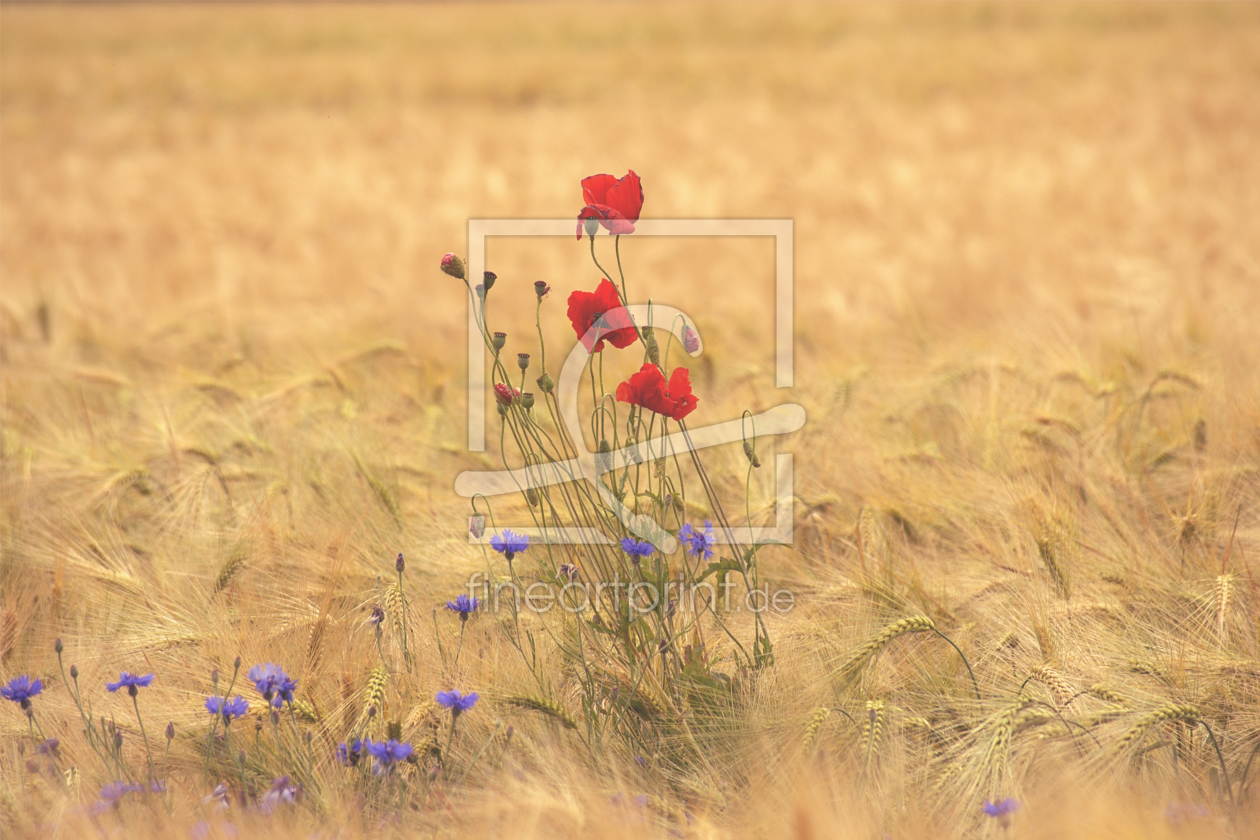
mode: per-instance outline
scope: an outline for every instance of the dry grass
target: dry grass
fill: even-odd
[[[344,825],[345,835],[812,837],[1000,836],[978,811],[985,797],[1020,798],[1012,833],[1021,837],[1239,837],[1257,829],[1260,758],[1238,783],[1260,740],[1260,190],[1260,13],[1254,4],[764,5],[6,5],[0,8],[0,350],[3,378],[0,674],[42,676],[39,721],[79,773],[66,788],[40,769],[16,705],[0,709],[0,815],[6,836],[84,836],[84,810],[110,776],[85,744],[51,645],[60,636],[95,711],[116,717],[132,767],[145,764],[129,702],[102,689],[122,669],[159,674],[139,698],[156,749],[171,718],[172,816],[138,803],[91,820],[171,837],[201,818],[210,669],[277,660],[299,677],[322,792],[291,814],[235,817],[247,835],[307,837],[316,826]],[[645,179],[645,217],[790,217],[796,220],[797,388],[774,392],[768,241],[626,239],[631,285],[694,314],[707,344],[693,368],[700,426],[791,400],[807,407],[809,423],[780,446],[796,455],[796,545],[763,556],[762,575],[798,593],[798,609],[771,622],[778,664],[759,675],[738,674],[741,708],[678,726],[686,701],[646,682],[628,699],[662,750],[637,763],[623,740],[592,747],[564,656],[544,654],[545,697],[491,620],[432,615],[483,562],[463,541],[467,504],[450,490],[455,473],[498,463],[464,449],[463,289],[436,269],[442,252],[462,249],[467,218],[576,215],[581,176],[632,167]],[[484,691],[451,749],[465,761],[489,744],[466,781],[442,787],[399,821],[374,822],[330,755],[374,705],[425,750],[445,748],[446,726],[423,701],[445,687]],[[556,289],[543,308],[549,344],[567,340],[562,297],[595,281],[585,244],[519,239],[491,243],[510,348],[532,349],[531,281],[545,278]],[[418,671],[380,681],[367,607],[388,601],[384,655],[401,662],[392,558],[407,555],[408,645]],[[967,653],[984,699],[976,700],[963,662],[935,633],[909,633],[858,657],[883,628],[922,614]],[[732,446],[709,462],[720,492],[742,498],[744,455]],[[261,746],[244,772],[265,781],[285,768]],[[1169,801],[1204,804],[1209,815],[1179,824],[1164,815]],[[753,510],[762,517],[771,488],[753,485]],[[1238,806],[1231,813],[1221,782],[1222,759]]]

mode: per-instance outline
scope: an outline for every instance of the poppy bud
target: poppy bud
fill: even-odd
[[[761,464],[754,448],[753,442],[746,439],[743,443],[743,447],[744,453],[751,464],[755,468],[759,468]]]
[[[397,556],[395,567],[397,572],[402,573],[405,569],[405,563],[403,555],[400,552]]]
[[[471,535],[478,539],[482,537],[485,531],[485,517],[480,514],[473,514],[469,520],[469,531]]]
[[[239,671],[242,663],[241,659],[238,655],[234,660],[234,671]]]
[[[550,287],[543,281],[535,281],[534,286],[536,294],[539,299],[543,298],[550,290]]]
[[[592,237],[598,232],[599,226],[599,220],[595,217],[589,217],[584,220],[584,229],[587,234]]]
[[[659,347],[655,338],[650,331],[645,330],[645,341],[648,357],[653,365],[660,366],[660,354]]]
[[[545,372],[535,380],[543,394],[550,394],[554,388],[554,381],[548,373]]]
[[[521,400],[523,408],[529,409],[534,406],[535,399],[533,393],[530,392],[526,392],[521,395]]]
[[[684,326],[683,339],[684,349],[690,354],[695,355],[698,351],[700,347],[699,337],[690,326]]]
[[[64,648],[63,643],[59,636],[55,641],[54,648],[56,653],[59,655],[63,652]]]
[[[484,290],[488,292],[493,286],[497,279],[497,275],[493,272],[489,271],[485,271],[483,275],[483,280]]]
[[[526,497],[531,507],[536,507],[539,503],[539,499],[537,491],[531,487],[526,489]]]
[[[492,339],[492,345],[496,352],[500,350],[505,346],[506,340],[506,333],[500,332],[494,332]]]
[[[466,276],[465,265],[462,259],[453,253],[446,253],[441,261],[441,270],[445,273],[458,279],[464,280]]]
[[[530,354],[526,353],[518,353],[518,366],[523,372],[528,369],[530,362]]]
[[[600,472],[610,472],[612,469],[612,458],[610,445],[606,439],[601,439],[598,446],[598,452],[596,455],[596,461],[597,467]]]
[[[79,673],[77,666],[72,664],[70,671],[70,675],[73,680],[77,680]]]

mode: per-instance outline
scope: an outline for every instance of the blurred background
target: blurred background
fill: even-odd
[[[1014,678],[1016,639],[1022,668],[1050,660],[1083,686],[1105,677],[1146,702],[1191,702],[1254,733],[1256,680],[1186,665],[1257,661],[1254,577],[1260,437],[1260,3],[792,3],[74,4],[0,3],[0,608],[0,667],[51,678],[54,634],[93,686],[122,667],[162,673],[155,687],[181,728],[204,725],[205,674],[232,660],[288,662],[325,708],[357,713],[371,645],[362,624],[399,550],[408,554],[409,596],[427,617],[484,561],[466,542],[468,504],[451,490],[458,471],[497,467],[497,417],[491,414],[488,454],[466,452],[465,287],[438,269],[444,252],[465,253],[469,218],[577,218],[584,176],[635,170],[644,182],[643,218],[792,218],[795,224],[796,386],[774,389],[771,240],[622,237],[630,298],[671,303],[695,317],[706,351],[689,365],[700,405],[687,422],[701,427],[789,401],[807,408],[807,426],[781,445],[796,456],[795,545],[767,551],[764,582],[797,592],[803,606],[772,628],[783,666],[742,733],[755,740],[836,704],[812,650],[839,662],[892,615],[946,616],[994,685]],[[598,284],[587,241],[493,239],[492,328],[509,333],[507,353],[536,352],[534,281],[552,285],[541,315],[552,375],[574,338],[564,313],[569,292]],[[1116,833],[1084,807],[1028,808],[1047,836],[1144,836],[1128,806],[1109,809]],[[742,502],[747,465],[737,444],[704,456],[720,496]],[[777,836],[794,796],[818,805],[786,776],[781,798],[765,799],[762,836]],[[771,517],[772,476],[760,469],[750,490],[752,519]],[[510,683],[493,658],[477,659],[465,688]],[[1144,820],[1163,826],[1164,793],[1182,800],[1177,761]],[[947,659],[921,653],[903,669],[908,684]],[[604,352],[609,387],[637,360]],[[767,768],[748,745],[730,767]],[[63,721],[78,721],[67,698],[47,695]],[[527,522],[521,502],[503,502],[507,523]],[[1249,742],[1231,739],[1225,755],[1241,766]],[[7,744],[26,721],[6,713]],[[0,774],[24,773],[10,749]],[[891,787],[889,813],[906,805]]]

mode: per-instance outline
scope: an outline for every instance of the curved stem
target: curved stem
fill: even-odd
[[[1222,779],[1226,787],[1228,797],[1230,802],[1231,810],[1235,809],[1235,804],[1232,791],[1232,785],[1227,768],[1218,744],[1210,727],[1205,720],[1199,720],[1207,732],[1218,759],[1222,773]]]
[[[972,682],[977,700],[982,700],[982,696],[972,669],[967,659],[963,653],[954,642],[933,626],[933,631],[953,647],[959,655],[967,669]]]

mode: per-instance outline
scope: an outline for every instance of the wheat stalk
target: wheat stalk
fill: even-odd
[[[1062,707],[1075,695],[1074,691],[1059,672],[1043,664],[1036,667],[1031,671],[1031,676],[1048,688],[1057,706]]]
[[[1128,702],[1126,698],[1101,683],[1090,686],[1086,691],[1091,695],[1106,702],[1123,707],[1128,707]]]
[[[370,673],[366,684],[365,701],[361,718],[365,723],[368,735],[378,735],[380,730],[385,710],[385,696],[389,675],[387,669],[382,666],[377,666]]]
[[[803,747],[807,750],[811,748],[817,739],[822,727],[831,714],[831,709],[827,707],[821,707],[814,710],[810,715],[803,740]]]
[[[1192,706],[1174,703],[1163,706],[1140,717],[1133,725],[1116,743],[1113,751],[1117,754],[1121,753],[1140,742],[1150,728],[1164,722],[1180,721],[1194,726],[1202,720],[1198,709]]]
[[[404,598],[397,584],[395,583],[386,588],[384,597],[386,609],[391,621],[392,626],[399,639],[403,639],[404,627]]]
[[[1213,595],[1213,601],[1215,605],[1217,617],[1217,635],[1219,640],[1223,645],[1227,640],[1227,619],[1230,608],[1233,584],[1235,577],[1232,573],[1225,573],[1216,578]]]
[[[885,704],[881,699],[867,701],[866,706],[867,718],[862,725],[862,735],[864,743],[863,772],[867,772],[875,760],[880,744],[885,716]]]
[[[556,720],[569,729],[577,729],[577,722],[564,707],[557,702],[529,695],[513,694],[497,698],[499,702],[520,708],[539,712]]]
[[[224,590],[235,576],[245,564],[247,552],[243,546],[237,548],[220,569],[216,577],[213,593],[217,594]]]
[[[837,673],[845,681],[853,678],[871,658],[885,646],[903,634],[935,630],[935,625],[927,616],[913,616],[902,619],[887,626],[855,650]]]

